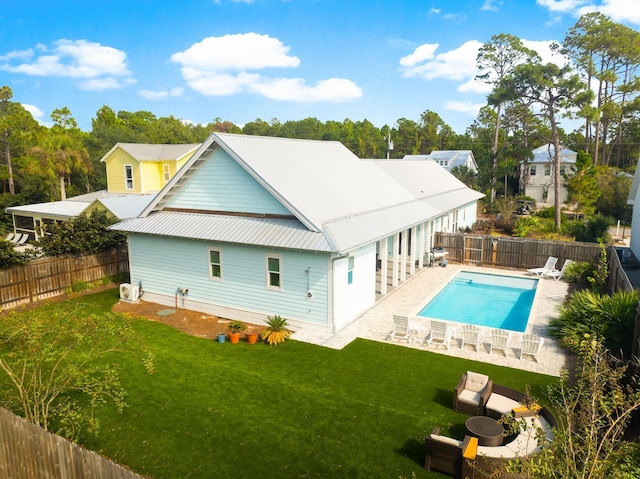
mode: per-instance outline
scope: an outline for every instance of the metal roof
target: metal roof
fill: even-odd
[[[471,160],[471,168],[474,172],[478,170],[477,163],[473,154],[472,150],[435,150],[427,155],[405,155],[402,160],[433,160],[437,162],[447,161],[447,165],[443,167],[449,170],[457,166],[466,166],[467,160]]]
[[[532,150],[534,157],[529,163],[548,163],[554,161],[555,149],[553,144],[546,144]],[[562,163],[575,163],[577,158],[577,154],[575,151],[562,147],[560,151],[562,159],[561,158]]]
[[[106,197],[97,198],[96,202],[100,203],[112,213],[116,217],[121,220],[139,216],[144,209],[151,201],[155,195],[120,195],[122,196]]]
[[[64,201],[59,201],[26,205],[9,207],[5,209],[9,213],[21,216],[36,216],[51,219],[59,219],[64,220],[73,218],[81,214],[91,203],[85,202],[66,200]]]
[[[133,218],[108,227],[112,229],[124,232],[222,242],[248,244],[257,246],[331,252],[331,249],[323,234],[311,231],[295,220],[281,220],[208,214],[168,212],[154,212],[146,217]]]
[[[484,195],[467,187],[435,162],[402,160],[361,160],[339,142],[333,142],[213,133],[201,146],[133,223],[119,224],[116,228],[131,232],[248,243],[265,245],[271,243],[254,238],[244,238],[242,228],[252,225],[245,217],[241,222],[231,222],[230,217],[223,216],[226,227],[234,227],[228,232],[197,233],[201,227],[198,222],[186,222],[181,229],[177,229],[163,218],[177,219],[190,216],[186,213],[174,213],[179,216],[157,216],[171,201],[171,197],[207,160],[211,151],[221,148],[291,212],[308,233],[325,235],[319,250],[342,252],[376,240],[441,215],[451,209],[473,202]],[[268,224],[287,227],[281,231],[271,231],[272,239],[281,247],[299,248],[300,239],[297,235],[288,242],[281,241],[289,232],[290,222]],[[205,214],[197,216],[205,225],[224,220],[213,220],[218,216]]]
[[[191,144],[153,144],[131,143],[118,143],[107,152],[100,161],[104,161],[118,148],[123,150],[132,157],[138,161],[167,161],[180,159],[190,153],[194,152],[200,145],[199,143]]]

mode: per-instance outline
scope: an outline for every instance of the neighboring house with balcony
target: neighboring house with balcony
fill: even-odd
[[[544,145],[532,150],[533,158],[527,162],[521,164],[520,169],[520,190],[523,194],[532,198],[538,203],[555,204],[554,171],[554,160],[555,152],[553,144]],[[568,191],[566,181],[566,175],[572,176],[576,170],[576,165],[577,153],[569,149],[564,148],[560,150],[561,156],[561,183],[559,193],[560,204],[566,203],[568,199]]]
[[[329,334],[343,328],[383,296],[428,264],[434,234],[439,231],[452,232],[475,223],[480,193],[470,189],[435,162],[408,160],[361,160],[339,142],[292,139],[213,133],[200,147],[139,216],[109,227],[127,233],[134,300],[140,287],[147,301],[190,309],[262,325],[270,314],[287,318],[292,326],[315,327]]]
[[[200,144],[178,144],[177,145],[117,143],[100,161],[105,163],[108,189],[68,198],[67,200],[9,207],[5,210],[13,216],[13,233],[18,234],[29,234],[29,240],[38,239],[43,235],[47,224],[68,221],[84,213],[100,210],[106,212],[108,216],[121,220],[137,216],[149,203],[154,196],[171,178],[197,148]]]
[[[474,156],[472,150],[435,150],[427,155],[405,155],[402,159],[409,160],[433,160],[448,171],[450,172],[454,167],[464,166],[474,173],[478,173],[478,167]]]

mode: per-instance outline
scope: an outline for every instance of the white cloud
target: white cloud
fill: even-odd
[[[275,100],[285,100],[299,102],[340,102],[362,97],[362,89],[350,80],[335,78],[320,81],[314,86],[306,85],[305,81],[301,79],[296,78],[294,79],[271,79],[256,83],[252,85],[252,89],[258,92],[268,98]]]
[[[576,13],[577,16],[596,11],[606,15],[616,22],[629,22],[640,26],[640,5],[638,4],[638,0],[603,0],[601,5],[587,5],[579,9]]]
[[[485,103],[473,103],[469,101],[447,101],[444,106],[446,110],[454,111],[464,113],[470,116],[477,116],[477,115],[482,107],[485,106]]]
[[[549,11],[554,12],[571,12],[577,8],[585,4],[587,0],[536,0],[537,4],[548,9]]]
[[[290,47],[286,46],[278,39],[254,33],[225,35],[221,37],[209,37],[183,51],[171,55],[171,60],[180,64],[183,77],[190,88],[206,96],[224,96],[246,92],[257,94],[273,100],[304,102],[340,102],[362,97],[362,89],[349,79],[332,78],[318,81],[314,86],[308,85],[305,79],[297,78],[270,78],[255,71],[271,68],[297,68],[300,64],[300,59],[289,54]]]
[[[433,59],[435,52],[438,48],[440,44],[436,43],[434,44],[424,44],[417,47],[412,54],[405,56],[400,59],[400,66],[411,67],[419,63],[424,61]]]
[[[497,0],[485,0],[485,1],[481,8],[482,11],[498,11],[499,9],[497,5],[495,5],[496,2],[499,6],[503,6],[503,1]]]
[[[253,33],[246,34],[232,34],[219,37],[209,37],[193,45],[183,52],[176,53],[171,56],[171,60],[184,66],[207,70],[219,71],[234,70],[252,70],[273,67],[299,67],[300,61],[297,57],[288,55],[289,47],[284,46],[280,40],[264,35]]]
[[[40,123],[42,123],[42,121],[44,117],[44,112],[37,107],[37,106],[29,104],[24,104],[23,102],[22,107],[26,110],[32,115],[34,119]]]
[[[458,48],[437,55],[429,59],[418,51],[429,44],[426,44],[418,47],[413,54],[403,58],[400,62],[404,69],[404,77],[413,77],[418,76],[430,80],[437,78],[444,78],[456,80],[463,80],[475,76],[476,72],[476,58],[482,43],[476,40],[471,40],[466,42]],[[413,58],[417,60],[424,57],[424,61],[412,61],[406,59]]]
[[[556,64],[561,67],[565,65],[569,62],[568,58],[560,54],[553,51],[550,46],[555,42],[551,40],[538,41],[534,41],[522,39],[522,42],[525,47],[537,52],[540,57],[543,64],[552,63]]]
[[[137,80],[129,78],[128,79],[120,80],[116,78],[110,77],[104,78],[98,78],[86,80],[79,83],[80,88],[84,90],[93,91],[104,91],[124,88],[126,86],[135,83]]]
[[[492,87],[487,83],[473,78],[460,85],[457,90],[462,93],[469,93],[486,94],[492,91]]]
[[[442,11],[441,10],[432,6],[429,11],[429,14],[438,14]]]
[[[160,90],[158,91],[142,89],[138,91],[139,95],[148,100],[157,101],[166,100],[172,97],[177,97],[181,96],[184,92],[184,88],[180,87],[174,87],[168,91],[164,90]]]
[[[62,39],[53,43],[51,48],[41,44],[36,46],[37,53],[32,50],[14,51],[0,57],[0,69],[14,73],[21,73],[34,76],[51,77],[65,77],[88,80],[81,83],[81,88],[101,90],[119,88],[133,81],[130,77],[126,62],[126,53],[117,49],[84,40],[78,40],[74,41]],[[16,64],[12,64],[12,60],[19,60]],[[124,81],[117,79],[124,77]]]

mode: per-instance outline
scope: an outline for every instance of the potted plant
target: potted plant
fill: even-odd
[[[228,327],[229,339],[231,343],[238,343],[240,338],[240,332],[246,329],[246,325],[241,321],[237,320],[234,320],[229,323]]]
[[[258,334],[257,332],[253,331],[249,331],[245,333],[246,340],[248,344],[254,344],[257,342]]]
[[[266,321],[267,328],[260,333],[261,339],[265,341],[271,345],[278,344],[285,341],[291,335],[291,331],[287,327],[287,320],[277,315],[268,317]]]

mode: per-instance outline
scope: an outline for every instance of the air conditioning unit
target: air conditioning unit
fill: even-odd
[[[126,301],[133,302],[138,301],[139,297],[139,287],[128,283],[124,283],[120,285],[120,299]]]

